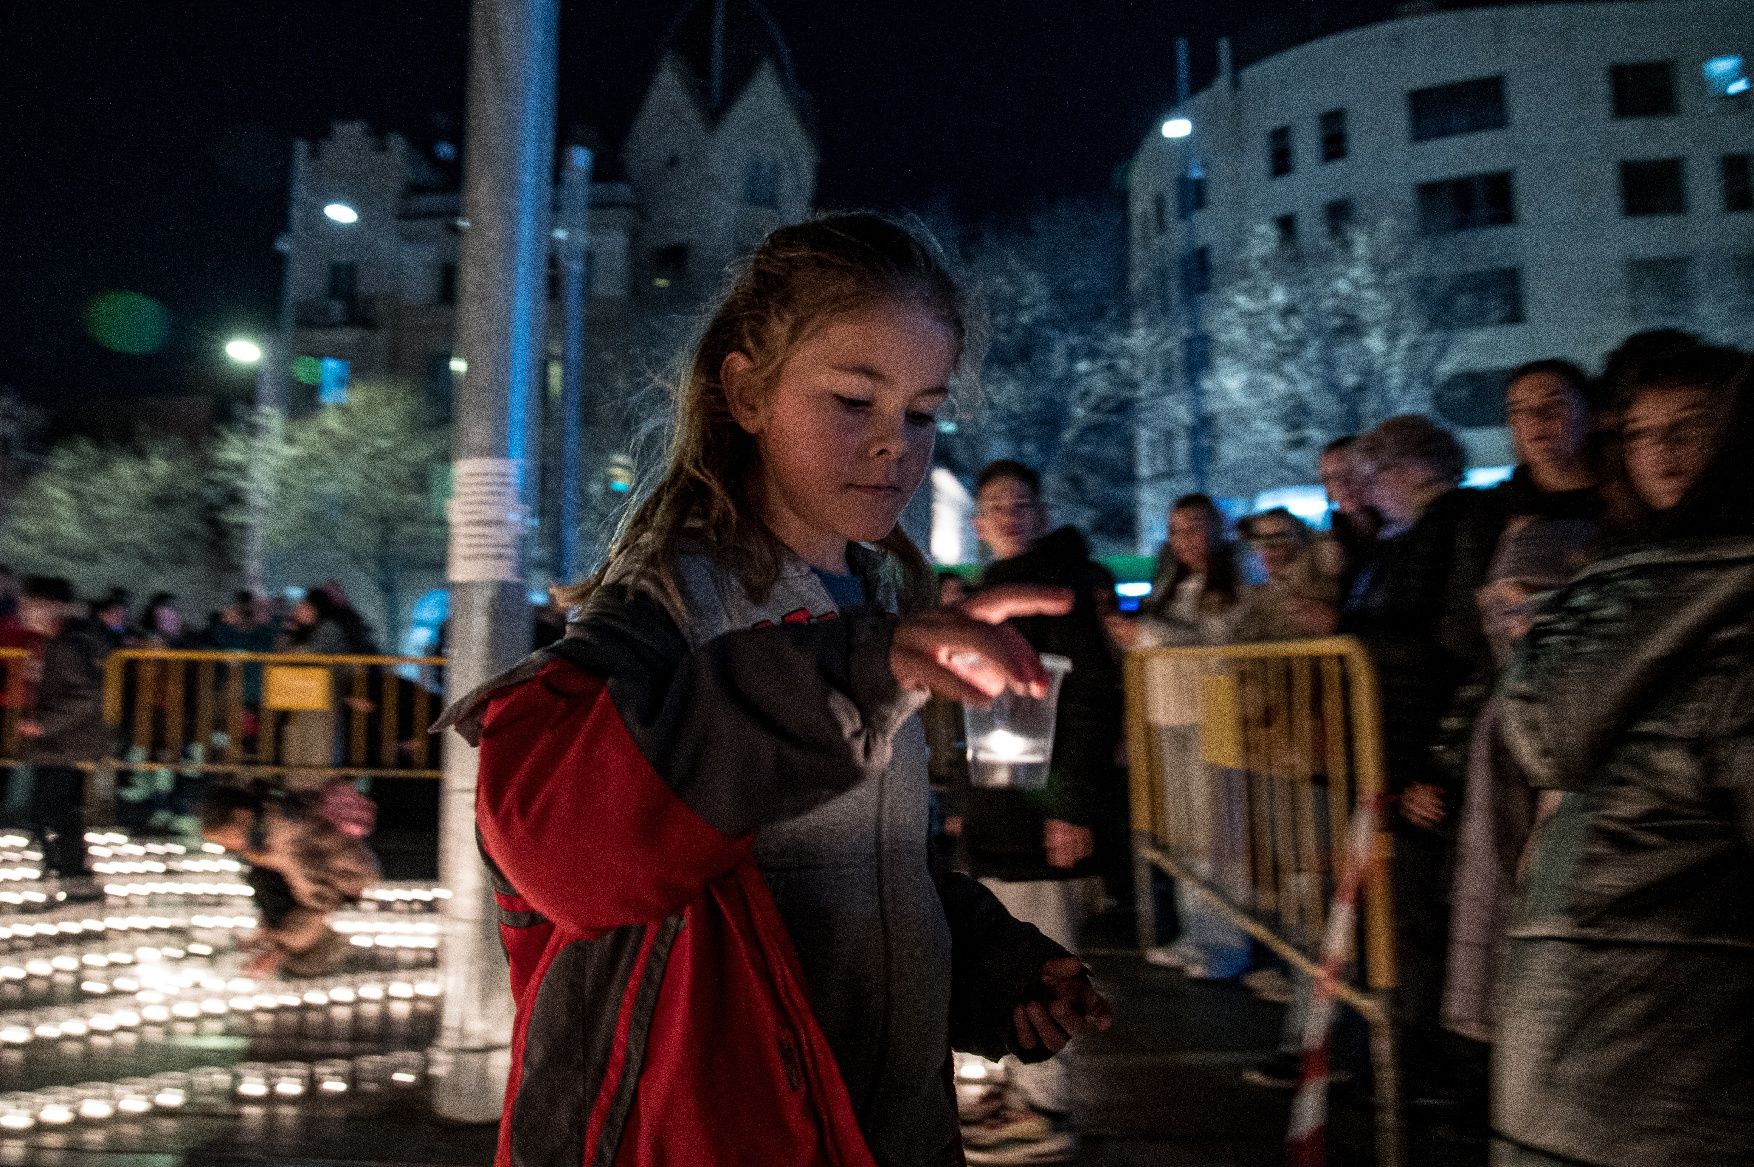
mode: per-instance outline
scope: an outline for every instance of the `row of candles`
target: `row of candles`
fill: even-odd
[[[168,975],[127,995],[65,1006],[0,1013],[0,1045],[21,1046],[40,1041],[59,1041],[140,1029],[147,1026],[277,1010],[436,999],[442,992],[439,980],[429,973],[412,974],[405,978],[375,973],[312,981],[261,984],[248,977],[220,978],[203,969],[188,976]]]
[[[308,1096],[335,1097],[352,1093],[420,1086],[427,1074],[427,1057],[422,1050],[311,1061],[247,1062],[231,1067],[209,1066],[111,1082],[92,1082],[66,1087],[0,1094],[0,1132],[21,1133],[39,1127],[59,1127],[82,1121],[94,1122],[231,1102],[295,1102]]]

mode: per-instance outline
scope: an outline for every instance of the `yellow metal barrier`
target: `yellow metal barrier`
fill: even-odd
[[[444,658],[142,649],[114,651],[106,661],[104,717],[119,733],[119,770],[169,766],[179,770],[279,774],[295,785],[340,776],[440,777],[435,748],[427,730],[438,709],[437,685],[426,684],[445,663]],[[412,669],[417,680],[401,675]]]
[[[1156,943],[1150,877],[1153,866],[1167,873],[1306,977],[1316,975],[1332,895],[1354,815],[1378,813],[1385,781],[1376,672],[1361,646],[1349,637],[1234,646],[1152,649],[1129,654],[1126,664],[1128,743],[1142,946]],[[1388,868],[1393,856],[1386,825],[1377,829],[1377,856],[1360,891],[1358,942],[1363,954],[1334,985],[1335,996],[1361,1014],[1369,1025],[1376,1080],[1378,1163],[1385,1167],[1402,1164],[1398,1072],[1389,1001],[1395,982],[1395,944]]]
[[[19,725],[25,716],[33,666],[30,651],[20,648],[0,648],[0,765],[17,764],[20,747]]]

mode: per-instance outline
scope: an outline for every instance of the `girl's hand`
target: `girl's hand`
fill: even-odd
[[[975,596],[959,604],[904,618],[896,628],[890,652],[891,670],[902,687],[923,690],[953,701],[983,707],[1007,689],[1037,697],[1045,696],[1048,678],[1034,649],[1013,629],[1004,626],[1003,622],[1018,616],[1067,614],[1073,605],[1071,590],[1006,584]]]
[[[1050,867],[1069,869],[1094,853],[1092,829],[1059,820],[1049,819],[1044,823],[1044,848]]]
[[[1113,1025],[1113,1014],[1109,1003],[1090,983],[1077,957],[1061,957],[1047,962],[1042,968],[1042,981],[1050,993],[1049,1001],[1032,1000],[1017,1006],[1013,1014],[1018,1044],[1026,1051],[1040,1046],[1056,1054],[1075,1038],[1093,1030],[1106,1031]]]

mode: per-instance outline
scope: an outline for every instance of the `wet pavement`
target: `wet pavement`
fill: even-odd
[[[489,1127],[450,1127],[434,1119],[427,1105],[425,1052],[437,1026],[435,890],[428,881],[399,884],[379,893],[374,910],[337,918],[354,939],[346,969],[321,980],[251,984],[239,979],[233,943],[248,923],[250,907],[228,872],[172,872],[113,876],[134,893],[98,904],[34,912],[13,904],[0,913],[0,1164],[124,1167],[484,1164],[491,1161],[495,1132]],[[1086,1167],[1265,1167],[1281,1163],[1290,1097],[1243,1084],[1241,1072],[1274,1049],[1280,1013],[1235,984],[1199,983],[1147,964],[1131,951],[1109,946],[1086,955],[1117,1010],[1114,1030],[1084,1042],[1075,1069],[1075,1105]],[[1335,1097],[1330,1164],[1369,1164],[1368,1098],[1355,1091]],[[1408,1160],[1419,1167],[1473,1167],[1484,1162],[1484,1147],[1420,1135]],[[200,856],[160,852],[147,861],[174,867]],[[1126,934],[1121,923],[1097,933]]]

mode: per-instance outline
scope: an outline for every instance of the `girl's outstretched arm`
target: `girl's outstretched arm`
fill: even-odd
[[[482,747],[476,814],[484,850],[529,907],[555,923],[585,934],[672,915],[749,853],[757,827],[805,813],[887,766],[895,731],[925,699],[899,686],[888,664],[894,617],[857,609],[834,621],[729,633],[692,650],[662,606],[644,596],[606,588],[594,598],[579,634],[564,641],[553,658],[529,665],[445,718]]]

